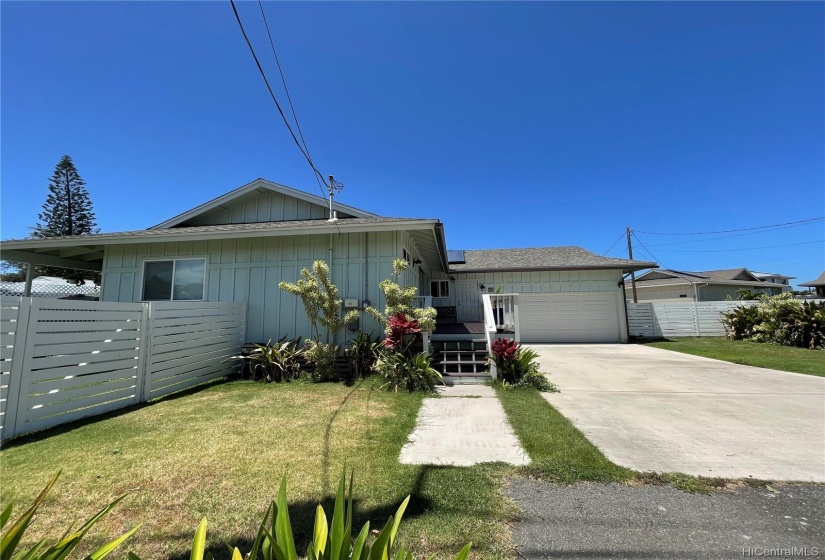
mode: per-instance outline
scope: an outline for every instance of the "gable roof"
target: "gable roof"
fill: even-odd
[[[251,182],[225,194],[204,203],[159,224],[150,227],[149,230],[171,228],[179,225],[186,221],[196,217],[254,191],[272,191],[328,208],[328,200],[302,191],[261,178],[258,178]],[[357,218],[379,217],[377,215],[349,206],[334,201],[333,210],[351,215]]]
[[[804,283],[797,284],[800,286],[808,287],[812,287],[825,286],[825,270],[816,280],[809,281]]]
[[[567,270],[620,269],[624,271],[637,270],[658,267],[656,263],[599,256],[580,247],[574,246],[555,247],[479,250],[464,250],[464,263],[452,263],[448,266],[452,272],[513,271],[535,270]]]
[[[756,276],[745,268],[735,268],[733,269],[725,269],[695,272],[679,271],[668,269],[662,269],[646,273],[636,278],[637,287],[652,286],[695,284],[722,284],[748,286],[758,286],[770,284]]]

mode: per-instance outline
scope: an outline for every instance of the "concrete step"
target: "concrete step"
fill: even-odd
[[[484,385],[492,378],[488,375],[483,376],[479,375],[444,375],[443,378],[445,384],[449,386],[458,385]]]

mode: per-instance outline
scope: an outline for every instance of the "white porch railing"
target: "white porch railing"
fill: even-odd
[[[432,307],[432,296],[416,296],[413,301],[413,307],[421,309],[422,308]],[[429,352],[430,341],[430,337],[431,333],[427,332],[422,332],[423,344],[423,351],[427,353]]]
[[[432,296],[416,296],[413,301],[413,308],[423,308],[432,307]]]
[[[484,314],[485,335],[488,354],[492,356],[492,344],[500,334],[512,334],[517,343],[520,339],[518,299],[518,294],[482,294],[482,298]],[[495,365],[491,363],[490,371],[494,380],[497,376]]]

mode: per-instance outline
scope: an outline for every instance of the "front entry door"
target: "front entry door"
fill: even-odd
[[[462,280],[456,282],[457,322],[481,322],[481,302],[479,286],[477,281],[473,280]]]

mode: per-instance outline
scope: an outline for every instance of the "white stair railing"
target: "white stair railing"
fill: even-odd
[[[432,296],[416,296],[413,301],[413,307],[418,308],[423,308],[432,307]]]
[[[491,299],[491,294],[482,294],[482,299],[484,314],[484,327],[487,349],[488,356],[492,356],[492,342],[496,339],[497,329],[494,317]],[[497,379],[497,372],[495,364],[490,360],[490,372],[493,379]]]

